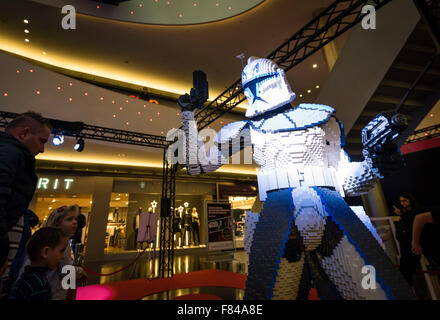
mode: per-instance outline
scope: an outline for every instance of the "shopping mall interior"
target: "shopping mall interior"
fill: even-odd
[[[1,131],[19,114],[34,110],[50,121],[53,130],[43,152],[36,156],[37,184],[29,208],[40,218],[32,233],[45,226],[52,211],[63,206],[77,205],[85,222],[71,254],[88,275],[88,284],[77,288],[76,300],[251,300],[340,299],[355,300],[398,299],[440,300],[440,259],[423,251],[408,284],[398,271],[405,254],[399,239],[402,226],[402,195],[411,194],[434,217],[439,204],[440,114],[440,1],[412,0],[349,1],[331,0],[106,0],[1,0],[0,7],[0,123]],[[238,142],[238,153],[213,170],[202,164],[174,163],[169,159],[178,128],[185,138],[184,148],[191,148],[186,115],[194,116],[195,128],[208,134],[199,144],[217,142],[215,135],[226,127],[225,139],[240,137],[233,124],[251,131],[251,144],[246,146],[246,138]],[[397,149],[405,164],[386,175],[372,155],[385,140],[376,139],[372,148],[368,143],[385,122],[375,122],[379,115],[391,124],[381,132]],[[351,177],[335,183],[331,157],[318,154],[334,145],[352,160],[338,174],[345,174],[353,163],[363,163]],[[363,294],[361,266],[373,264],[383,288]],[[296,94],[286,103],[261,110],[256,105],[278,100],[285,85]],[[386,111],[403,117],[405,125],[391,138],[395,118],[383,117]],[[263,72],[251,57],[266,58],[272,69]],[[182,102],[186,93],[198,99],[192,110]],[[361,234],[369,233],[365,249],[351,232]],[[266,81],[279,81],[272,85],[273,94],[262,96]],[[319,135],[322,130],[338,128],[333,138]],[[286,116],[302,110],[301,121]],[[290,143],[276,145],[275,134]],[[207,86],[205,99],[201,98],[201,84]],[[297,234],[301,248],[292,249]],[[310,172],[316,183],[306,183]],[[331,250],[348,259],[336,259]],[[303,133],[308,137],[295,145]],[[254,107],[258,116],[248,116]],[[356,223],[346,219],[345,214],[356,219]],[[294,184],[292,170],[299,176]],[[325,183],[318,183],[317,171]],[[385,267],[374,262],[386,260]],[[281,193],[293,189],[289,197]],[[375,241],[375,252],[369,242]],[[427,227],[421,232],[434,232]]]

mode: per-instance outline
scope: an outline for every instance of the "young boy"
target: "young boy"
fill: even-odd
[[[51,288],[46,277],[46,271],[53,270],[63,261],[65,251],[68,244],[68,238],[60,229],[52,227],[44,227],[35,232],[28,242],[26,247],[28,256],[31,262],[31,266],[26,266],[23,273],[14,285],[9,296],[9,300],[51,300],[52,297]]]

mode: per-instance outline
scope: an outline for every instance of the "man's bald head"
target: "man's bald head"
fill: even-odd
[[[30,111],[20,115],[9,123],[6,127],[6,133],[14,137],[27,147],[27,148],[33,156],[44,152],[44,145],[48,140],[51,130],[50,122],[42,117],[41,114]]]

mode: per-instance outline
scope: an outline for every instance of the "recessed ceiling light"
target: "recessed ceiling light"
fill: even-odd
[[[44,55],[46,55],[46,52],[44,51],[41,53]]]
[[[25,42],[29,42],[30,40],[29,39],[25,39]]]
[[[27,29],[24,30],[25,33],[29,33],[29,30]]]
[[[317,68],[319,66],[317,64],[313,64],[313,68]]]
[[[318,85],[316,85],[316,88],[319,89],[321,87]]]
[[[30,23],[29,22],[26,18],[23,22],[26,24]]]
[[[298,96],[301,98],[304,96],[301,94]]]
[[[309,90],[306,91],[309,93],[313,92],[309,89]]]

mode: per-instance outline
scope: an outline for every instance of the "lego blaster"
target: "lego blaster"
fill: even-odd
[[[403,158],[400,153],[397,146],[394,142],[397,137],[408,127],[407,118],[402,114],[395,112],[381,112],[374,119],[370,121],[362,131],[363,154],[367,158],[371,159],[373,167],[377,168],[381,173],[386,174],[391,173],[403,167],[404,163]]]
[[[195,109],[199,109],[203,108],[205,102],[207,101],[209,93],[209,88],[206,75],[203,71],[193,71],[193,87],[191,90],[189,95],[187,94],[180,96],[178,102],[183,111],[194,111]]]
[[[374,119],[370,121],[362,131],[362,141],[364,149],[368,151],[369,154],[386,154],[395,150],[388,150],[393,145],[393,141],[408,127],[407,118],[402,114],[395,112],[381,112]]]

